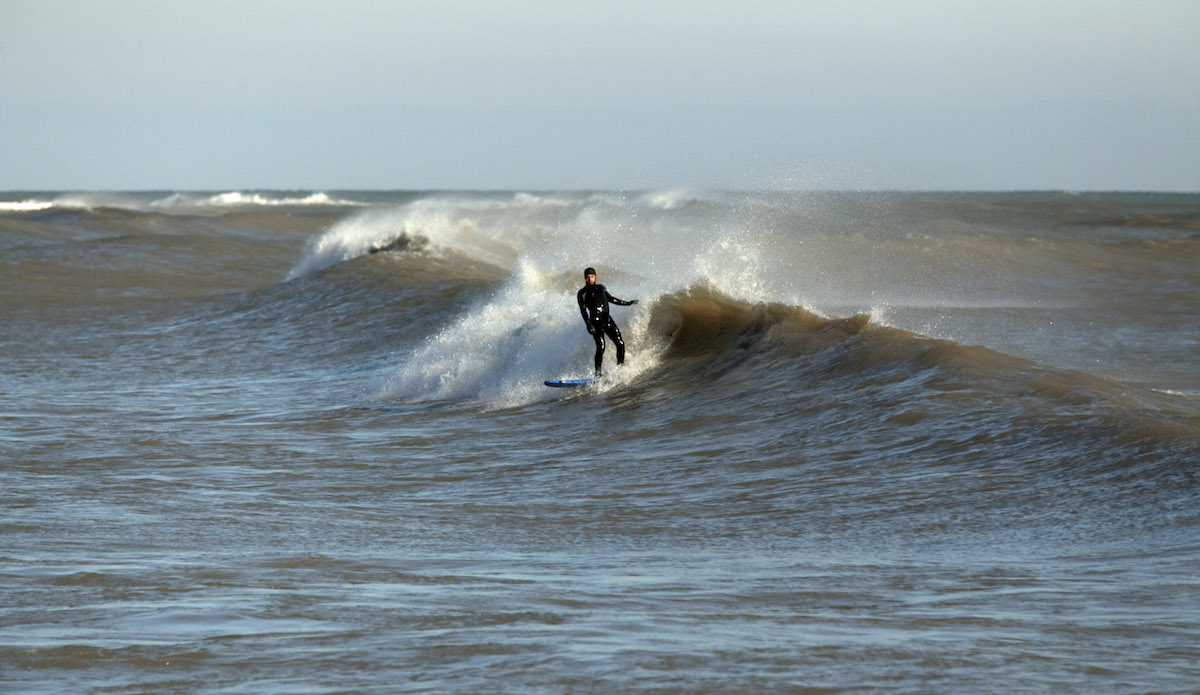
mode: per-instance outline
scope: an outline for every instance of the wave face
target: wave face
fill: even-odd
[[[903,691],[976,692],[1005,687],[1052,692],[1187,691],[1196,681],[1200,620],[1194,583],[1200,526],[1200,368],[1194,346],[1200,310],[1200,195],[1034,193],[990,194],[262,191],[104,194],[15,193],[0,200],[0,378],[0,471],[7,499],[0,541],[0,658],[13,666],[0,681],[18,692],[62,689],[320,691],[772,692],[867,689],[886,679]],[[600,385],[578,390],[544,388],[543,380],[590,375],[594,348],[574,301],[588,265],[613,295],[639,304],[612,307],[630,353],[619,368],[610,347]]]

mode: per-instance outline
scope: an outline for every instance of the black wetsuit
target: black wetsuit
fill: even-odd
[[[625,347],[619,330],[609,313],[609,302],[623,306],[633,305],[635,301],[624,301],[611,296],[602,284],[586,285],[577,292],[577,300],[583,318],[596,344],[595,361],[595,370],[597,374],[601,373],[601,368],[605,346],[604,335],[610,337],[617,349],[616,355],[617,364],[624,363]]]

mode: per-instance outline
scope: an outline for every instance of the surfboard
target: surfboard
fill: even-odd
[[[581,379],[547,380],[544,382],[546,386],[560,388],[569,388],[580,387],[598,383],[599,379],[595,378],[581,378]]]

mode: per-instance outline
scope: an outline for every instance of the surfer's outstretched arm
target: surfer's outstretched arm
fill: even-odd
[[[608,301],[614,304],[624,306],[628,306],[637,304],[639,300],[631,300],[627,301],[619,299],[606,292],[605,293]]]

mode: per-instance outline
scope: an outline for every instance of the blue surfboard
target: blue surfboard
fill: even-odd
[[[581,387],[591,385],[599,382],[599,378],[581,378],[581,379],[547,380],[544,382],[546,386],[560,388],[570,388]]]

